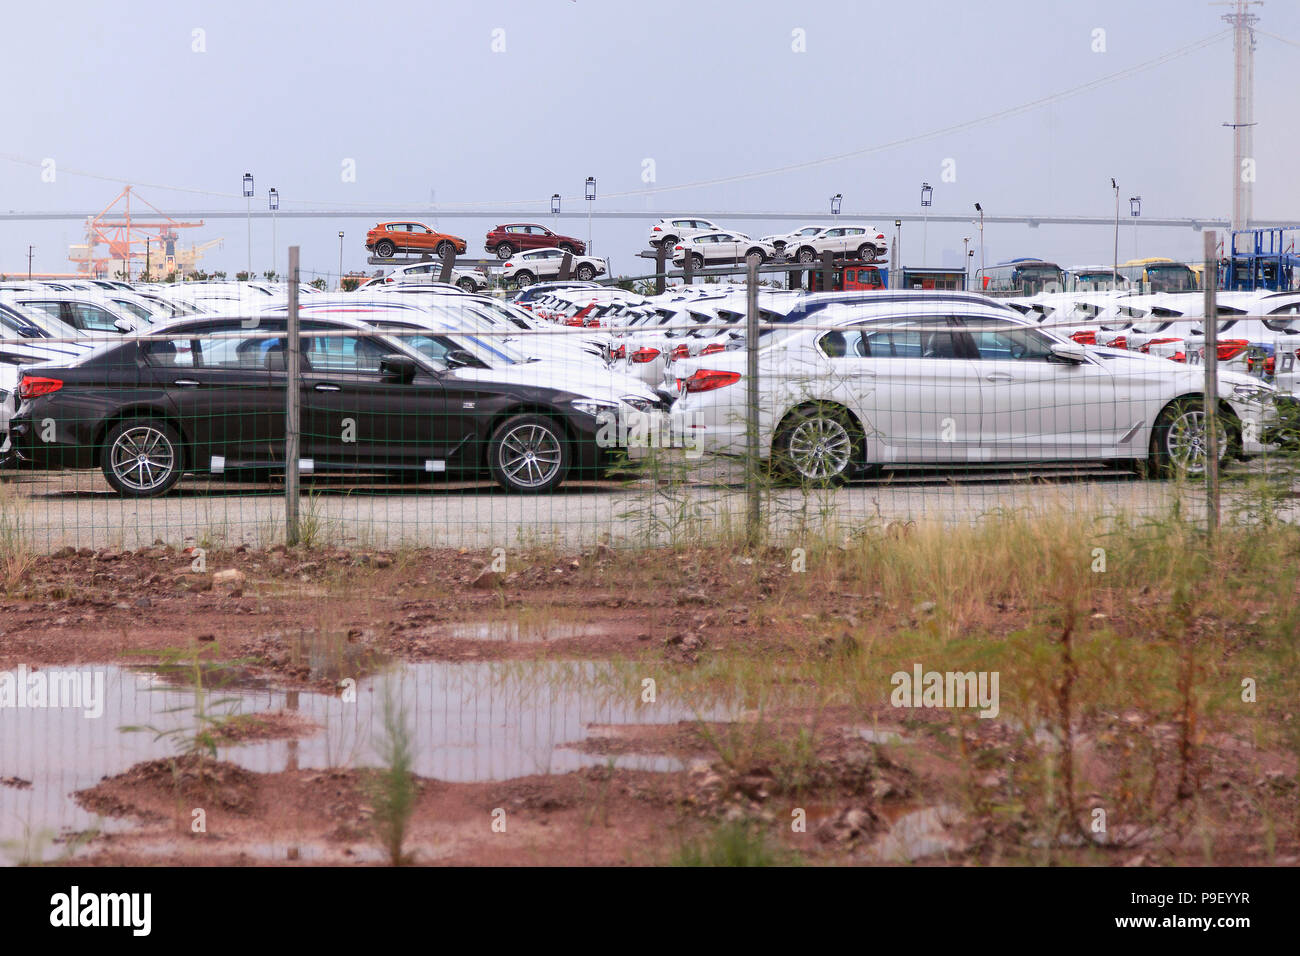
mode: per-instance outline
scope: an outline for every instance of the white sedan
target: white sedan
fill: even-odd
[[[803,482],[835,482],[872,466],[1123,460],[1148,463],[1160,474],[1204,472],[1207,431],[1201,371],[1139,353],[1086,347],[1036,329],[1034,323],[991,304],[938,303],[929,301],[859,306],[855,321],[834,329],[798,327],[777,335],[760,352],[759,440],[762,456],[776,461],[782,473]],[[674,439],[690,450],[740,455],[746,448],[746,353],[728,351],[683,361],[677,374],[683,389],[671,412]],[[1249,376],[1225,371],[1219,380],[1221,454],[1251,455],[1266,451],[1261,437],[1276,414],[1275,389]]]
[[[559,277],[562,263],[566,253],[554,248],[544,248],[517,253],[502,264],[503,276],[521,289],[537,281]],[[589,281],[598,275],[607,274],[608,264],[606,259],[583,255],[571,257],[570,275],[581,281]]]

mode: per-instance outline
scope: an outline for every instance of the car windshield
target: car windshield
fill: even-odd
[[[381,323],[376,325],[395,338],[441,365],[447,365],[442,357],[449,348],[458,348],[470,353],[487,367],[502,367],[528,362],[527,357],[500,339],[494,338],[489,341],[469,334],[457,333],[453,337],[447,334],[396,323]]]

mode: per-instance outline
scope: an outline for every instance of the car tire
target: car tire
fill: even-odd
[[[463,278],[456,284],[462,289],[469,293],[473,293],[477,291],[477,286],[473,279],[467,278]]]
[[[792,410],[782,422],[773,440],[773,468],[778,480],[804,485],[837,485],[846,482],[856,466],[862,462],[864,447],[862,432],[844,407],[826,403],[811,403]]]
[[[584,263],[577,268],[575,272],[575,277],[580,281],[590,281],[595,277],[596,273],[595,269],[590,265]]]
[[[452,242],[444,240],[438,244],[435,250],[435,256],[440,259],[445,258],[448,252],[455,254],[456,252],[454,244]]]
[[[539,414],[519,414],[507,418],[494,431],[488,445],[488,463],[493,479],[503,488],[514,493],[535,494],[550,492],[562,483],[570,467],[570,445],[563,427],[553,419]]]
[[[1205,425],[1205,403],[1200,397],[1187,397],[1173,401],[1162,410],[1153,427],[1147,473],[1154,477],[1199,477],[1205,473],[1206,463],[1203,443],[1208,434]],[[1234,417],[1221,411],[1219,415],[1220,449],[1220,465],[1230,456],[1239,430]]]
[[[803,247],[798,251],[797,260],[802,264],[812,264],[816,258],[816,252],[810,247]]]
[[[757,255],[759,260],[760,265],[767,262],[768,258],[766,254],[763,250],[756,248],[748,250],[744,259],[748,260],[749,256],[753,255]]]
[[[865,244],[858,249],[859,258],[864,261],[874,261],[878,255],[878,248],[872,244]]]
[[[568,243],[562,243],[557,247],[561,251],[573,255],[578,255],[577,251],[574,246]]]
[[[495,253],[498,259],[505,260],[510,258],[514,253],[514,248],[507,242],[500,242],[495,248]]]
[[[666,236],[659,240],[659,245],[671,254],[673,246],[675,246],[679,238],[675,236]]]
[[[391,258],[395,253],[396,249],[394,243],[388,240],[382,240],[375,244],[374,250],[375,256],[379,258]]]
[[[691,254],[692,269],[695,273],[705,267],[705,261],[702,255],[696,254]]]
[[[158,419],[134,418],[120,421],[107,432],[101,450],[101,468],[109,484],[122,495],[128,497],[151,497],[165,494],[179,479],[183,471],[182,449],[178,433],[171,425]]]
[[[515,284],[517,288],[525,288],[536,281],[532,273],[527,271],[521,271],[516,274],[515,279]]]

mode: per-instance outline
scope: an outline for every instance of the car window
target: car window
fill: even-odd
[[[92,331],[118,331],[115,324],[118,317],[112,313],[97,306],[80,303],[71,303],[71,309],[74,319],[74,323],[77,327]]]
[[[864,327],[862,348],[866,354],[874,358],[930,358],[951,359],[962,358],[962,353],[953,333],[944,328],[948,320],[940,315],[892,322],[886,325]]]
[[[996,319],[967,317],[962,320],[975,345],[978,358],[984,360],[1005,360],[1048,361],[1052,355],[1049,340],[1035,330],[1008,324]]]
[[[822,336],[818,343],[818,347],[823,354],[832,359],[850,357],[858,357],[867,354],[866,348],[862,343],[862,333],[857,330],[833,330]]]
[[[193,337],[191,344],[196,350],[193,364],[198,367],[217,369],[270,370],[284,370],[285,338],[256,338],[220,337],[210,334]]]
[[[177,340],[144,342],[143,351],[146,361],[151,365],[169,368],[179,368],[192,369],[195,364],[195,353],[189,339],[179,339]]]
[[[117,306],[128,311],[137,317],[146,321],[150,321],[151,315],[149,311],[135,303],[127,301],[114,299],[114,301]]]
[[[381,360],[389,351],[370,337],[359,335],[330,335],[305,333],[301,335],[302,355],[309,367],[318,371],[367,372],[378,373]]]

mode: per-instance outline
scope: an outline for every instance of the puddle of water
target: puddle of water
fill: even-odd
[[[939,805],[903,814],[894,821],[889,831],[880,836],[869,849],[868,855],[882,862],[905,863],[936,855],[961,852],[966,844],[948,829],[965,819],[960,811],[949,805]]]
[[[569,749],[586,738],[588,725],[672,723],[697,716],[694,710],[671,701],[661,688],[657,704],[640,704],[640,689],[616,679],[609,665],[575,662],[434,662],[420,662],[357,681],[354,701],[317,693],[262,687],[219,690],[222,698],[234,698],[233,713],[291,710],[321,729],[304,739],[259,741],[220,748],[219,756],[256,772],[376,765],[375,742],[383,730],[383,697],[387,687],[408,711],[417,775],[455,782],[497,780],[609,765],[611,757]],[[84,669],[103,675],[102,715],[88,719],[81,708],[0,708],[0,765],[5,775],[31,781],[31,788],[0,787],[0,864],[17,862],[24,853],[9,844],[23,841],[25,832],[48,835],[29,853],[47,860],[59,857],[62,847],[49,841],[56,834],[98,827],[102,831],[130,829],[130,820],[96,817],[77,806],[70,795],[141,762],[175,754],[175,741],[146,732],[121,732],[122,725],[151,725],[161,729],[193,727],[194,690],[157,675],[110,666]],[[661,771],[682,769],[680,762],[668,757],[630,754],[612,758],[617,767]],[[707,719],[727,719],[716,709],[701,714]]]
[[[600,625],[546,621],[540,622],[495,621],[478,621],[452,624],[445,626],[446,635],[454,639],[528,643],[535,643],[599,635],[605,631]]]

